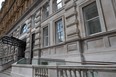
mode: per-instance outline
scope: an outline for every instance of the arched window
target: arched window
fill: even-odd
[[[26,24],[24,24],[21,29],[21,34],[26,33],[28,29],[28,28]]]

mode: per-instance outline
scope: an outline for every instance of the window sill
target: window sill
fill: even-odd
[[[90,35],[88,35],[82,38],[82,40],[85,40],[94,38],[106,36],[108,35],[108,36],[112,34],[115,34],[116,32],[116,30],[111,30],[113,31],[102,32],[104,31]]]
[[[61,42],[61,43],[50,46],[43,47],[40,49],[45,49],[55,47],[60,46],[66,44],[65,42]]]
[[[93,36],[98,35],[104,32],[102,31],[100,32],[95,33],[91,34],[86,35],[88,36]]]

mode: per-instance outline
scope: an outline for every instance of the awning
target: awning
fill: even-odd
[[[3,44],[8,44],[9,45],[21,47],[26,45],[26,42],[23,41],[19,39],[12,36],[4,36],[1,38],[0,39]]]

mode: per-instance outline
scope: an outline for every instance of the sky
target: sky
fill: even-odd
[[[0,8],[1,10],[1,5],[2,1],[3,1],[5,0],[0,0]]]

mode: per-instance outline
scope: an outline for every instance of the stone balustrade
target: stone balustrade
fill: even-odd
[[[111,65],[113,66],[109,65],[111,66],[107,65],[106,66],[102,65],[96,65],[98,66],[94,65],[87,65],[73,66],[69,66],[65,65],[67,66],[35,66],[33,67],[34,71],[33,77],[110,77],[108,76],[113,77],[115,77],[116,75],[116,66],[114,65],[115,66]]]

